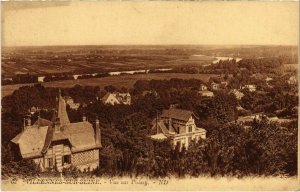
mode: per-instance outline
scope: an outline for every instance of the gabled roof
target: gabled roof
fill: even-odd
[[[106,101],[111,94],[112,93],[107,92],[109,93],[107,93],[102,97],[102,101]]]
[[[39,156],[41,155],[41,152],[44,146],[48,128],[47,126],[40,127],[36,125],[27,128],[13,139],[11,141],[14,143],[19,145],[20,151],[23,158]]]
[[[93,127],[92,124],[86,121],[82,122],[72,123],[68,125],[62,127],[63,129],[63,131],[61,133],[65,134],[74,148],[73,147],[72,151],[78,151],[86,149],[97,145],[97,143],[95,139],[95,132]],[[101,145],[101,141],[99,141],[99,142],[100,146],[97,147],[100,147]],[[99,140],[100,140],[101,137],[99,135]]]
[[[85,121],[83,122],[71,123],[67,125],[65,125],[60,128],[60,132],[55,132],[53,126],[48,128],[47,135],[45,140],[45,144],[43,148],[42,152],[45,153],[49,147],[52,141],[67,140],[69,141],[72,146],[72,151],[79,151],[95,147],[101,147],[101,142],[101,138],[99,135],[99,140],[98,142],[100,145],[97,145],[97,143],[95,139],[95,133],[91,123]]]
[[[162,113],[161,117],[166,118],[170,118],[179,120],[184,121],[186,121],[187,122],[190,118],[192,116],[196,118],[197,120],[198,118],[192,111],[186,110],[181,109],[171,108],[172,109],[164,110]]]
[[[170,130],[166,127],[165,123],[161,120],[158,120],[157,123],[157,127],[156,124],[156,120],[151,129],[151,130],[157,134],[158,134],[162,133],[166,135],[170,135],[175,134],[175,130],[173,126],[170,126]],[[159,130],[156,130],[157,129]]]
[[[120,102],[119,101],[114,94],[107,92],[109,93],[107,93],[103,96],[101,100],[103,101],[101,102],[107,103],[111,103],[108,99],[110,98],[110,97],[114,99],[114,102],[113,103],[115,103],[119,104]]]

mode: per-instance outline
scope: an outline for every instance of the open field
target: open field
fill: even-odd
[[[82,79],[57,81],[41,83],[46,87],[71,87],[77,84],[79,85],[86,86],[99,86],[102,88],[108,85],[112,85],[117,87],[121,87],[123,86],[129,88],[133,87],[134,83],[138,80],[149,80],[153,79],[157,80],[166,79],[176,78],[185,79],[199,79],[204,81],[208,81],[210,77],[215,77],[219,75],[213,74],[195,74],[173,73],[151,73],[149,74],[138,74],[130,75],[112,76],[100,78]],[[8,85],[2,86],[2,93],[1,97],[3,97],[12,94],[14,90],[18,89],[20,87],[28,85],[33,85],[31,84],[17,84],[15,85]]]
[[[34,74],[61,73],[83,73],[98,72],[119,71],[130,70],[179,67],[189,65],[197,66],[210,63],[214,60],[214,56],[199,57],[194,59],[189,56],[199,52],[199,48],[190,47],[158,46],[151,47],[147,46],[117,46],[113,47],[105,46],[104,47],[98,46],[87,47],[75,46],[71,47],[29,47],[6,49],[3,51],[2,60],[2,73],[5,75],[10,76],[18,74],[25,74],[29,73]]]
[[[236,57],[241,58],[264,57],[272,56],[277,53],[292,55],[297,55],[298,50],[296,46],[246,46],[238,45],[234,46],[202,45],[192,45],[188,46],[182,45],[172,45],[164,46],[155,45],[151,46],[63,46],[27,47],[3,48],[2,53],[2,63],[1,67],[3,76],[10,77],[19,74],[33,74],[62,73],[72,73],[76,74],[100,72],[120,71],[146,69],[184,67],[205,65],[209,64],[218,57]]]

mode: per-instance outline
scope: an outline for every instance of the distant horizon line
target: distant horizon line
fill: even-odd
[[[31,47],[61,47],[80,46],[294,46],[298,47],[298,44],[77,44],[79,45],[71,44],[67,44],[65,45],[24,45],[6,46],[0,46],[3,48],[12,48]]]

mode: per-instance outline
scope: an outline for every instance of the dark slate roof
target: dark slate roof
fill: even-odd
[[[32,125],[38,125],[39,127],[46,126],[51,126],[52,124],[52,122],[48,120],[38,117],[37,121]]]
[[[179,120],[184,121],[186,121],[187,122],[192,115],[193,117],[198,119],[198,118],[192,111],[186,110],[181,109],[171,108],[172,109],[164,110],[162,113],[161,117],[166,118],[170,118]]]
[[[101,147],[101,136],[99,136],[99,140],[97,145],[95,138],[95,133],[94,128],[93,128],[91,123],[90,123],[86,121],[84,122],[71,123],[60,127],[60,132],[55,132],[55,128],[53,127],[49,127],[46,138],[44,147],[42,152],[45,153],[49,147],[52,141],[67,140],[69,141],[72,146],[71,150],[74,151],[82,151],[91,148]]]
[[[156,125],[156,121],[153,125],[152,128],[152,132],[157,134],[162,133],[166,135],[170,135],[175,134],[175,130],[173,126],[170,127],[170,131],[168,128],[162,120],[158,120],[160,121],[157,121],[157,128]],[[159,128],[158,129],[158,130],[155,129]]]

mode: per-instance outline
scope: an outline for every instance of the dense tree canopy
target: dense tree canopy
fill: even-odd
[[[276,175],[280,174],[297,175],[297,123],[293,122],[283,126],[265,121],[251,123],[250,127],[246,128],[238,124],[233,123],[237,116],[236,107],[240,104],[245,108],[255,112],[260,105],[266,112],[284,108],[289,109],[297,104],[297,98],[287,95],[282,91],[271,92],[263,96],[257,93],[244,91],[245,97],[240,101],[225,91],[215,91],[215,96],[211,98],[200,97],[197,93],[197,89],[202,82],[198,80],[190,80],[173,79],[167,80],[137,81],[132,90],[133,105],[119,105],[111,106],[102,104],[97,98],[101,87],[84,87],[77,85],[75,87],[62,89],[62,95],[71,95],[76,102],[86,103],[86,106],[81,106],[77,111],[67,108],[71,122],[81,121],[83,112],[87,115],[90,122],[94,123],[95,117],[99,117],[101,124],[102,148],[100,152],[101,166],[94,174],[99,176],[103,175],[114,176],[130,175],[135,176],[143,175],[151,177],[163,177],[173,175],[180,177],[188,175],[197,176],[205,174],[216,175],[235,175],[239,176],[254,175]],[[20,166],[16,166],[17,162],[10,147],[10,140],[22,130],[24,116],[32,106],[40,107],[41,111],[32,116],[33,123],[38,115],[47,119],[51,119],[52,109],[56,107],[57,88],[46,88],[40,85],[22,87],[11,95],[2,99],[2,161],[4,174],[11,174],[12,167],[18,167],[24,169],[24,161],[20,162]],[[173,149],[168,140],[163,142],[155,142],[149,138],[151,126],[151,122],[155,116],[163,110],[169,108],[171,104],[176,104],[180,108],[191,110],[200,117],[196,124],[208,130],[207,139],[191,145],[188,150],[179,151],[177,148]],[[159,94],[141,94],[147,90],[155,91]],[[269,98],[270,106],[264,103]],[[112,87],[106,87],[107,92]]]

